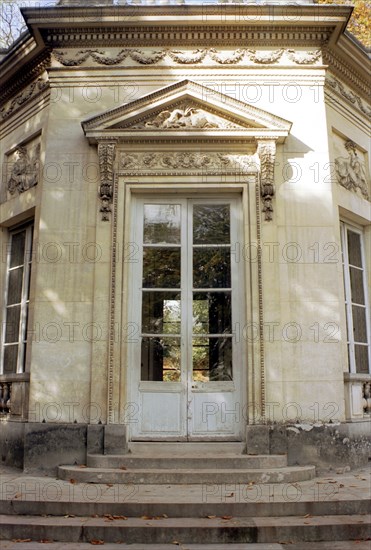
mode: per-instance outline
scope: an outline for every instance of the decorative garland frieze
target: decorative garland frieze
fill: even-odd
[[[11,116],[15,112],[22,106],[26,103],[40,94],[49,87],[49,82],[43,78],[39,78],[27,87],[20,93],[13,98],[11,102],[3,106],[0,110],[0,117],[4,120]]]
[[[95,64],[108,66],[119,65],[128,61],[143,65],[154,65],[163,61],[167,63],[171,62],[182,65],[199,64],[209,62],[221,65],[242,64],[253,64],[260,65],[277,64],[283,56],[288,64],[308,65],[317,63],[321,61],[321,51],[300,51],[279,49],[271,51],[242,48],[234,50],[227,50],[210,48],[191,50],[181,50],[161,49],[157,50],[123,49],[112,55],[107,55],[106,51],[96,49],[78,50],[73,57],[68,51],[54,51],[52,56],[61,64],[68,67],[79,66],[89,61]]]
[[[168,175],[173,174],[182,175],[178,172],[189,174],[200,174],[217,175],[221,174],[232,175],[243,173],[256,172],[258,169],[258,160],[255,155],[226,154],[214,152],[201,153],[195,152],[184,152],[169,152],[153,153],[135,152],[131,153],[121,152],[119,159],[119,169],[125,173],[136,174],[145,174]]]
[[[101,203],[100,211],[102,215],[102,221],[109,221],[111,212],[112,212],[111,205],[113,197],[114,170],[114,166],[116,147],[116,142],[112,141],[108,142],[102,141],[98,143],[98,155],[100,170],[100,177],[99,196]]]
[[[345,87],[342,82],[336,79],[331,78],[327,78],[326,82],[330,87],[344,98],[355,106],[364,114],[368,117],[371,117],[371,109],[367,108],[367,107],[363,102],[359,96],[355,94],[350,90]]]
[[[30,83],[36,79],[41,80],[47,80],[42,78],[42,76],[46,69],[50,66],[51,60],[50,50],[47,48],[31,62],[22,67],[22,70],[17,72],[14,78],[10,79],[3,87],[0,102],[4,106],[7,101],[15,99],[18,94],[22,94],[24,89],[30,85]]]
[[[297,51],[289,49],[287,52],[288,57],[293,63],[301,65],[314,64],[321,59],[322,54],[321,50],[317,50],[313,52],[307,52]]]
[[[324,47],[323,50],[323,62],[328,65],[330,69],[336,76],[341,78],[354,87],[358,89],[359,93],[363,94],[365,97],[369,97],[370,89],[369,75],[367,69],[362,73],[357,70],[355,66],[348,63],[331,49]]]
[[[274,169],[276,149],[276,144],[275,140],[258,140],[258,144],[257,153],[259,157],[261,165],[260,183],[261,187],[261,194],[263,202],[263,207],[262,211],[264,212],[266,221],[271,221],[273,214],[273,197],[275,193],[274,178]]]

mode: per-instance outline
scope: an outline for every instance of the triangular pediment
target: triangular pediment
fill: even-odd
[[[240,137],[258,136],[270,137],[280,140],[284,139],[290,130],[291,123],[268,112],[207,87],[188,80],[184,80],[176,84],[162,88],[139,99],[93,117],[81,123],[85,133],[92,142],[109,137],[126,139],[145,136],[158,138],[160,134],[176,136],[208,136],[230,137],[234,135]]]

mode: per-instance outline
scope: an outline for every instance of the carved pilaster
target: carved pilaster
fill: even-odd
[[[114,165],[116,145],[115,141],[105,142],[98,142],[98,154],[100,170],[100,177],[99,196],[101,203],[100,211],[102,214],[102,221],[109,221],[110,217],[113,194],[114,170]]]
[[[258,140],[258,144],[257,153],[258,153],[261,165],[260,184],[260,188],[263,204],[263,213],[264,211],[266,221],[271,221],[273,214],[273,197],[275,193],[274,178],[274,169],[276,149],[276,141],[271,139],[267,140]]]

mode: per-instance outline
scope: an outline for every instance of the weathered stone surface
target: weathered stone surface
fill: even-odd
[[[104,426],[100,424],[87,425],[87,453],[103,453],[104,443]]]
[[[246,427],[246,446],[247,454],[269,454],[269,427],[262,425],[252,425]]]
[[[82,424],[32,423],[25,424],[24,451],[24,470],[28,473],[43,471],[53,474],[57,472],[57,466],[63,464],[80,464],[85,463],[86,457],[87,435],[87,426]]]
[[[23,447],[24,435],[24,423],[20,422],[4,422],[6,421],[0,423],[0,457],[1,463],[18,468],[23,468],[23,463],[24,451]]]
[[[126,426],[117,424],[109,424],[104,427],[104,454],[123,454],[127,453],[128,448],[126,438]]]

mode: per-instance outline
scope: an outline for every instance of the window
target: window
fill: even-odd
[[[181,381],[182,374],[181,339],[186,341],[184,352],[187,357],[186,363],[192,371],[192,380],[206,382],[232,380],[232,292],[231,231],[234,226],[232,215],[235,207],[233,201],[197,201],[187,199],[173,203],[144,202],[141,215],[143,252],[142,267],[141,358],[141,381]]]
[[[345,301],[346,310],[347,332],[348,355],[349,369],[350,373],[369,373],[370,369],[370,333],[365,264],[362,232],[356,228],[342,222],[341,227]]]
[[[4,316],[2,335],[2,341],[0,373],[5,374],[24,372],[27,341],[27,325],[32,252],[33,224],[27,224],[11,232],[7,261],[7,269]]]

